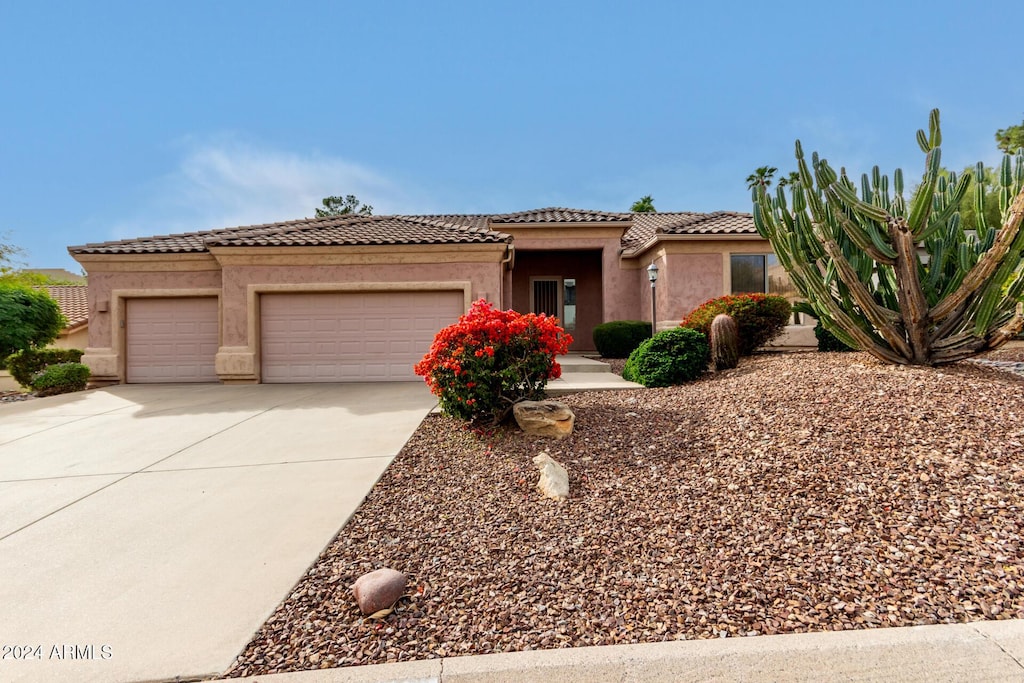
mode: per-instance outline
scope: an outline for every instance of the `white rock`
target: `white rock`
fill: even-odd
[[[543,452],[532,459],[541,471],[537,487],[543,495],[558,501],[564,500],[569,494],[568,474],[565,468],[551,457],[548,453]]]

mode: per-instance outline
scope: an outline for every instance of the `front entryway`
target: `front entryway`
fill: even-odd
[[[592,338],[593,328],[602,322],[603,309],[601,252],[596,250],[570,251],[526,251],[517,252],[515,267],[512,274],[512,308],[522,312],[544,313],[558,317],[564,329],[573,336],[574,341],[570,348],[575,352],[594,349]]]

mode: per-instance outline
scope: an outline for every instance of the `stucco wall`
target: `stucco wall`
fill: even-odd
[[[78,349],[83,350],[89,345],[89,336],[88,325],[76,330],[70,334],[66,335],[62,334],[59,338],[52,343],[51,346],[67,349]]]
[[[113,326],[118,313],[115,309],[118,304],[114,295],[118,292],[133,292],[136,297],[142,292],[165,293],[165,290],[219,289],[221,285],[221,275],[218,269],[196,271],[190,270],[133,271],[119,272],[89,270],[89,307],[88,348],[113,348],[119,346]],[[99,311],[101,303],[107,311]]]
[[[728,240],[691,238],[683,240],[665,241],[635,259],[638,268],[635,280],[639,288],[640,314],[638,319],[651,320],[651,291],[646,269],[653,259],[659,268],[659,278],[657,282],[657,316],[660,326],[672,326],[703,302],[729,293],[730,283],[729,263],[731,254],[773,253],[769,242],[760,238]]]

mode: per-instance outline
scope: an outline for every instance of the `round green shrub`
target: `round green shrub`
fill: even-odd
[[[13,378],[23,387],[31,388],[34,377],[49,366],[61,363],[76,363],[80,361],[83,354],[83,350],[75,349],[47,348],[42,349],[29,348],[11,354],[6,360],[7,368]]]
[[[89,366],[74,362],[67,362],[48,366],[33,378],[32,387],[40,396],[47,396],[72,392],[82,390],[86,388],[90,374]]]
[[[817,345],[818,351],[825,352],[844,352],[857,350],[846,344],[822,326],[819,320],[813,330],[817,340]]]
[[[643,342],[630,355],[625,364],[622,375],[624,379],[640,383],[647,387],[661,387],[674,385],[696,379],[708,369],[710,351],[707,338],[704,334],[690,329],[680,327],[663,331]]]
[[[728,314],[736,321],[739,331],[740,355],[749,355],[759,348],[782,334],[792,315],[792,306],[784,297],[754,293],[750,294],[728,295],[707,301],[692,311],[681,323],[682,327],[702,332],[705,336],[709,336],[712,321],[719,314]]]
[[[646,339],[651,338],[651,322],[628,320],[621,320],[599,324],[593,330],[593,341],[598,352],[603,358],[626,358]]]

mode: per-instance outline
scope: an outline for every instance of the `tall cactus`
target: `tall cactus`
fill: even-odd
[[[939,111],[931,111],[928,132],[919,129],[916,139],[926,156],[924,177],[908,201],[905,197],[902,170],[895,169],[892,186],[876,165],[870,177],[862,175],[860,193],[841,167],[839,174],[815,152],[808,166],[800,142],[795,142],[799,181],[788,185],[793,206],[787,202],[786,188],[780,187],[770,196],[764,186],[754,186],[754,221],[759,233],[769,241],[793,283],[826,328],[845,343],[865,351],[888,363],[938,365],[954,362],[1000,346],[1024,328],[1024,311],[1019,301],[1024,293],[1024,229],[1024,150],[1002,159],[998,193],[1003,223],[1001,228],[984,224],[984,191],[975,192],[977,225],[962,225],[959,209],[972,180],[972,173],[942,175]]]

